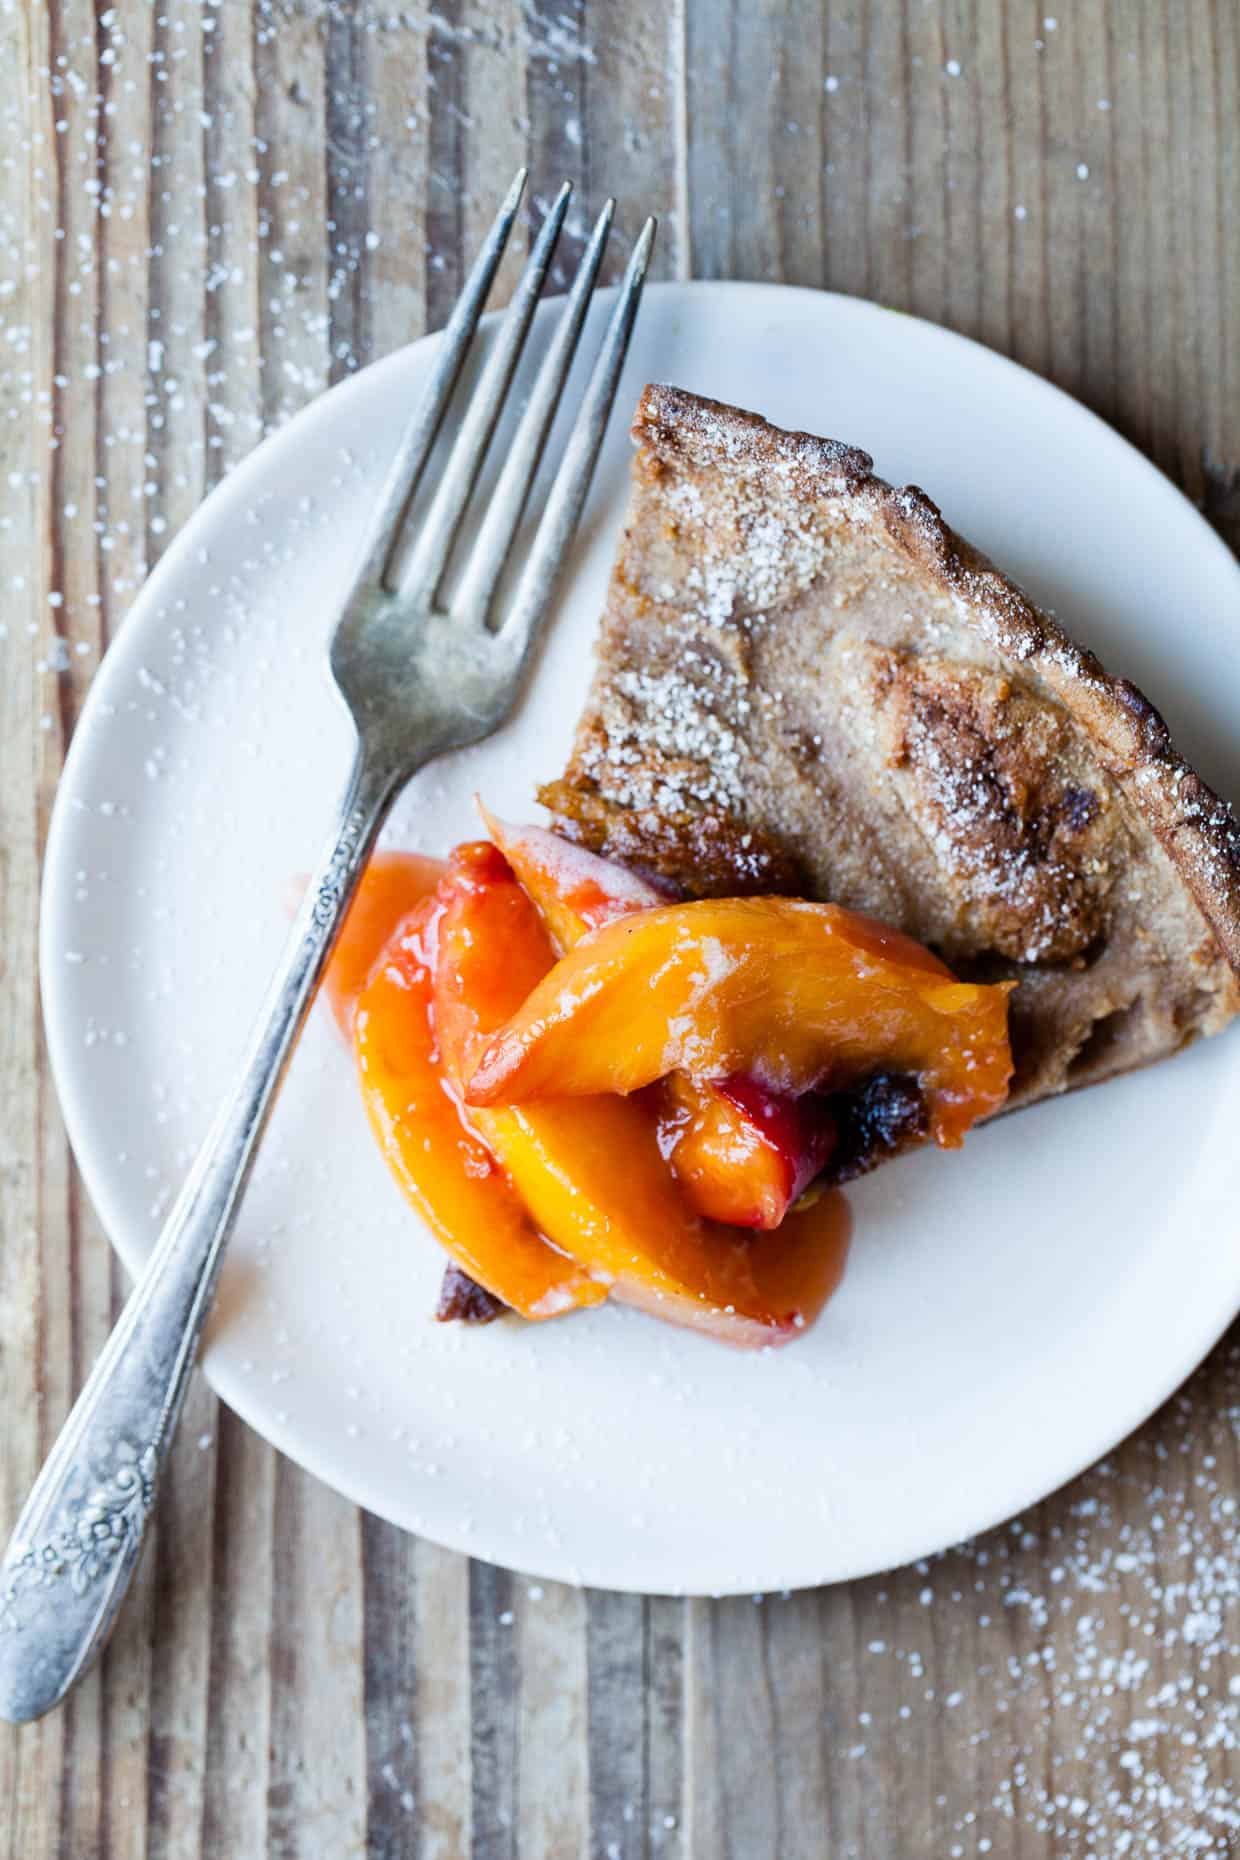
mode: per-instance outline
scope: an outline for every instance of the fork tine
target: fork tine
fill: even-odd
[[[357,587],[385,582],[395,543],[429,455],[516,218],[528,172],[524,166],[518,170],[475,261],[437,347],[435,363],[425,393],[403,437],[372,520],[355,583]]]
[[[572,185],[566,180],[543,223],[481,377],[471,395],[437,489],[407,557],[399,566],[399,582],[424,589],[432,600],[441,580],[462,514],[469,499],[506,398],[546,276],[571,197]]]
[[[520,520],[576,349],[612,223],[616,201],[609,199],[598,217],[551,344],[544,359],[477,536],[453,603],[462,612],[484,622]]]
[[[657,228],[656,218],[648,218],[632,253],[617,300],[532,545],[499,637],[524,661],[548,604],[583,508],[615,396],[637,312]]]

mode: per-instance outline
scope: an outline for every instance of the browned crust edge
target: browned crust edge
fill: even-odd
[[[1240,825],[1232,811],[1175,750],[1163,717],[1132,682],[1110,676],[1096,656],[1076,643],[985,557],[951,529],[932,500],[917,486],[894,487],[874,474],[871,456],[841,442],[774,427],[760,416],[665,384],[650,384],[643,390],[632,426],[632,438],[662,459],[725,470],[777,469],[805,499],[829,497],[861,504],[881,520],[890,538],[916,568],[956,601],[962,617],[983,628],[989,644],[1036,676],[1093,740],[1107,769],[1165,849],[1209,925],[1232,972],[1240,979]]]

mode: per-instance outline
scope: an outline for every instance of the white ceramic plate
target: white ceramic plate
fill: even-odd
[[[443,1258],[403,1203],[369,1137],[347,1056],[319,1010],[295,1059],[232,1244],[205,1367],[220,1395],[276,1445],[361,1504],[446,1544],[535,1574],[635,1590],[714,1592],[774,1589],[869,1573],[945,1546],[1032,1503],[1117,1442],[1186,1377],[1239,1303],[1240,1036],[1223,1037],[1149,1073],[1000,1122],[956,1156],[918,1155],[852,1190],[857,1232],[844,1286],[813,1333],[782,1352],[744,1356],[616,1308],[533,1328],[505,1322],[475,1334],[431,1321]],[[432,354],[432,339],[397,354],[316,402],[234,473],[186,528],[142,593],[96,681],[58,793],[46,869],[41,960],[50,1051],[74,1147],[105,1225],[130,1268],[138,1267],[233,1067],[284,937],[288,879],[312,862],[346,769],[350,736],[325,674],[324,637],[364,518]],[[400,801],[387,840],[435,852],[475,833],[474,790],[511,818],[528,814],[535,782],[559,772],[589,676],[592,641],[625,499],[628,413],[644,380],[666,379],[872,449],[884,476],[925,484],[949,516],[1114,666],[1148,688],[1208,780],[1234,791],[1240,724],[1238,566],[1197,513],[1141,456],[1076,403],[998,356],[927,324],[843,297],[773,287],[702,283],[649,290],[571,575],[527,702],[500,737],[426,771]]]

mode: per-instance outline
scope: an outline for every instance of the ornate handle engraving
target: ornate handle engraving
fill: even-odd
[[[46,1589],[67,1580],[75,1595],[82,1596],[109,1573],[120,1556],[140,1539],[152,1504],[158,1463],[155,1448],[149,1445],[140,1454],[124,1442],[117,1451],[121,1462],[109,1479],[91,1489],[69,1524],[62,1525],[56,1535],[13,1556],[4,1566],[5,1586],[0,1592],[0,1632],[21,1627],[23,1596],[32,1589]]]
[[[391,764],[371,768],[363,761],[356,767],[341,811],[339,828],[310,886],[243,1066],[240,1082],[205,1142],[135,1289],[72,1411],[27,1501],[0,1569],[0,1715],[18,1723],[38,1716],[58,1702],[104,1644],[139,1556],[164,1459],[175,1428],[226,1243],[269,1111],[332,945],[396,785]]]

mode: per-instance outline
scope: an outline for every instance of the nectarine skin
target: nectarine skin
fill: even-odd
[[[379,1145],[397,1182],[442,1246],[473,1280],[527,1318],[543,1319],[604,1298],[607,1290],[538,1234],[516,1193],[482,1142],[464,1125],[457,1105],[445,1091],[429,1019],[432,980],[426,945],[437,901],[429,898],[406,920],[387,945],[359,998],[353,1018],[354,1047],[363,1099]]]
[[[575,845],[544,828],[532,825],[515,826],[498,818],[479,802],[479,810],[493,842],[505,857],[518,881],[536,906],[559,955],[571,948],[588,932],[633,911],[658,907],[669,902],[668,895],[623,867]]]
[[[826,1166],[835,1143],[835,1125],[825,1101],[811,1092],[798,1097],[768,1091],[744,1073],[716,1083],[697,1081],[677,1071],[648,1089],[658,1119],[660,1148],[693,1206],[705,1217],[739,1227],[768,1230],[778,1227],[797,1199]]]

